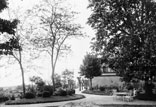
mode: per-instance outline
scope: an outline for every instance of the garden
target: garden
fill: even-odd
[[[82,95],[75,94],[75,90],[73,89],[64,89],[60,87],[61,88],[59,88],[55,91],[52,90],[52,86],[49,86],[45,85],[45,86],[41,88],[44,89],[39,91],[29,90],[29,91],[27,90],[26,94],[23,96],[22,94],[16,93],[15,93],[11,95],[4,95],[6,94],[1,95],[0,100],[0,102],[5,102],[6,105],[25,104],[29,104],[42,103],[53,102],[66,101],[79,99],[84,98],[86,98]]]
[[[102,86],[98,86],[98,85],[91,88],[92,89],[85,90],[81,93],[89,94],[100,95],[107,95],[112,96],[115,89],[116,91],[117,92],[129,92],[130,90],[137,91],[134,93],[133,91],[132,95],[134,96],[134,99],[142,100],[151,101],[156,101],[156,87],[153,83],[149,84],[145,83],[144,84],[140,83],[135,83],[131,84],[127,83],[128,84],[123,84],[123,86],[114,86],[116,85],[112,86],[114,85],[106,86],[108,85]]]
[[[24,98],[19,99],[15,100],[16,99],[6,101],[6,103],[4,104],[8,105],[23,104],[31,104],[42,103],[55,102],[66,101],[80,99],[85,97],[83,95],[79,95],[75,94],[75,90],[71,89],[73,90],[65,90],[60,88],[59,90],[58,88],[57,92],[56,90],[52,96],[52,93],[48,91],[41,92],[43,93],[38,93],[36,96],[32,93],[29,92],[25,94]]]
[[[66,101],[79,99],[84,98],[86,98],[82,95],[75,94],[75,87],[76,89],[74,82],[71,82],[67,84],[66,83],[62,83],[60,79],[60,76],[56,75],[55,76],[55,81],[57,81],[55,85],[55,91],[53,86],[48,84],[44,81],[43,81],[41,77],[35,76],[31,77],[30,80],[33,83],[29,85],[26,85],[26,92],[24,95],[22,91],[22,86],[19,86],[17,87],[13,90],[3,90],[3,88],[0,92],[1,92],[0,102],[5,102],[6,105],[21,104],[27,104],[42,103],[53,102]]]

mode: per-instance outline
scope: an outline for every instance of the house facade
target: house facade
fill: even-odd
[[[113,71],[115,70],[113,70],[107,66],[108,65],[103,64],[101,69],[102,73],[102,75],[100,76],[94,77],[92,81],[92,85],[93,87],[100,86],[123,86],[123,82],[121,81],[121,77],[116,75],[117,74]]]

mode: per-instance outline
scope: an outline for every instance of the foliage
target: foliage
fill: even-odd
[[[85,98],[85,96],[83,95],[72,95],[74,96],[69,96],[63,97],[65,96],[61,97],[63,96],[54,96],[51,98],[52,97],[48,98],[37,98],[31,99],[27,100],[29,99],[24,99],[12,101],[8,101],[4,104],[8,105],[12,105],[23,104],[32,104],[45,103],[56,102],[65,101],[69,101],[79,99]]]
[[[66,96],[67,95],[67,91],[61,88],[57,90],[54,92],[54,95],[59,96]]]
[[[67,95],[74,95],[75,94],[75,90],[73,89],[67,89],[66,92],[67,90]]]
[[[19,42],[17,38],[15,40],[14,36],[12,36],[9,40],[5,42],[0,44],[0,55],[12,55],[13,48],[14,49],[21,49],[18,44]],[[10,34],[8,35],[15,35],[16,30],[15,30],[17,27],[17,23],[18,25],[19,20],[15,19],[11,21],[12,20],[8,20],[2,19],[0,17],[0,22],[1,28],[0,26],[0,31],[2,34],[5,33]],[[0,3],[0,12],[6,8],[8,8],[6,0],[1,0]]]
[[[48,91],[51,96],[53,93],[53,86],[47,85],[45,85],[43,90],[44,90],[43,94],[46,90],[47,93]]]
[[[84,63],[80,66],[80,70],[81,70],[80,74],[85,76],[87,78],[91,79],[95,76],[100,76],[101,74],[100,68],[100,64],[99,60],[96,56],[89,54],[88,54],[84,57],[83,62]]]
[[[18,7],[18,10],[14,9],[16,8],[16,6],[12,8],[7,6],[9,1],[9,3],[12,1],[1,0],[0,3],[0,13],[3,9],[7,8],[9,12],[8,11],[8,16],[10,20],[2,19],[0,17],[0,23],[1,27],[0,28],[0,32],[4,34],[4,40],[6,40],[6,41],[0,44],[0,55],[10,55],[9,57],[9,61],[11,59],[10,58],[14,58],[17,62],[19,64],[22,76],[23,92],[25,95],[25,86],[24,75],[24,71],[23,64],[25,60],[23,60],[23,49],[26,50],[26,48],[24,44],[26,44],[25,40],[26,42],[27,41],[27,47],[28,47],[28,42],[26,36],[30,35],[30,30],[24,28],[23,25],[25,25],[26,20],[22,18],[25,16],[28,18],[28,15],[25,11],[24,13],[19,10],[23,10],[22,9]],[[15,17],[15,19],[11,19],[14,17]],[[21,16],[18,14],[22,14]],[[28,55],[28,51],[26,54]],[[15,64],[14,61],[13,64]],[[30,48],[29,51],[30,53]],[[28,33],[29,31],[29,35]],[[10,61],[8,62],[10,63]],[[28,28],[28,25],[27,26]]]
[[[138,94],[136,97],[136,99],[143,100],[152,101],[156,101],[156,94],[153,94],[149,96],[150,95],[144,94]]]
[[[13,100],[15,100],[15,96],[13,94],[10,99]]]
[[[58,88],[62,87],[61,78],[61,76],[57,74],[55,74],[54,77],[55,83],[55,87]]]
[[[128,84],[126,88],[129,90],[133,90],[134,87],[132,85]]]
[[[35,95],[36,95],[36,91],[35,86],[31,85],[28,85],[27,89],[25,90],[28,92],[30,92],[34,94]]]
[[[62,78],[63,86],[63,87],[69,88],[73,88],[74,86],[74,72],[67,69],[66,70],[62,72],[62,76],[63,80]],[[68,87],[66,87],[66,86],[67,86]]]
[[[42,92],[45,85],[45,83],[41,77],[37,76],[34,76],[30,78],[30,81],[36,84],[37,87],[37,91]]]
[[[148,83],[146,81],[144,87],[145,93],[147,96],[151,96],[153,93],[152,92],[154,87],[155,87],[153,83],[152,82]]]
[[[6,0],[1,0],[0,3],[0,12],[6,8],[7,8],[7,4]]]
[[[49,91],[44,91],[42,95],[43,98],[50,97],[51,95]]]
[[[90,79],[91,87],[89,88],[92,88],[92,79],[96,76],[100,76],[101,74],[101,69],[100,71],[101,68],[99,60],[96,56],[89,54],[88,54],[84,57],[83,62],[83,63],[80,67],[80,74],[85,76],[85,77]]]
[[[105,91],[105,87],[101,86],[99,87],[100,91]]]
[[[37,94],[37,97],[42,97],[42,92],[37,92],[36,96]]]
[[[97,31],[95,40],[93,43],[93,48],[105,58],[107,58],[109,62],[110,67],[114,69],[117,73],[119,75],[123,77],[123,80],[128,82],[132,80],[132,78],[137,78],[142,80],[146,80],[153,79],[156,74],[155,70],[156,70],[156,36],[155,38],[156,32],[155,33],[156,23],[156,2],[152,0],[91,0],[90,3],[89,8],[93,9],[92,10],[92,13],[88,20],[88,23]]]
[[[19,20],[15,19],[13,21],[2,19],[0,17],[0,23],[1,25],[0,32],[3,33],[5,32],[9,34],[13,34],[14,36],[15,32],[15,28],[17,27],[17,23],[18,21]],[[1,0],[0,3],[0,12],[2,12],[2,10],[5,10],[3,9],[8,8],[6,0]]]
[[[60,96],[66,96],[67,95],[67,91],[63,90],[60,91]]]
[[[3,102],[8,101],[10,99],[6,96],[0,96],[0,103]]]
[[[35,95],[33,93],[29,92],[27,92],[24,97],[24,98],[29,99],[35,98]]]
[[[51,65],[52,69],[52,76],[51,74],[54,89],[55,91],[55,83],[54,78],[56,65],[59,57],[70,50],[70,46],[66,43],[67,39],[74,37],[77,37],[82,36],[81,30],[80,32],[81,27],[79,24],[75,24],[73,20],[74,20],[74,18],[75,12],[70,11],[66,8],[61,6],[62,3],[57,1],[43,0],[43,2],[41,2],[41,4],[34,7],[34,13],[40,20],[40,25],[37,32],[41,32],[37,34],[39,35],[38,36],[32,39],[32,43],[42,52],[47,52],[50,57]]]

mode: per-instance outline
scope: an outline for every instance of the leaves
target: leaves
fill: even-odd
[[[90,79],[91,77],[91,79],[96,76],[100,76],[101,75],[101,71],[100,68],[101,68],[99,60],[96,56],[88,54],[87,54],[84,59],[83,62],[83,63],[80,67],[80,74],[85,76],[85,77]]]
[[[3,9],[7,8],[7,5],[6,0],[0,0],[0,13]]]
[[[148,78],[154,78],[151,76],[156,76],[154,69],[156,70],[156,62],[154,61],[156,54],[156,46],[155,48],[156,40],[156,34],[155,30],[156,24],[156,4],[154,1],[150,0],[92,0],[90,3],[89,8],[92,8],[93,13],[91,15],[88,19],[88,24],[90,24],[93,28],[97,30],[96,37],[93,43],[93,46],[96,51],[101,53],[104,57],[109,55],[108,59],[109,61],[109,65],[116,71],[118,75],[123,76],[124,80],[129,81],[133,78],[143,79],[144,80]]]

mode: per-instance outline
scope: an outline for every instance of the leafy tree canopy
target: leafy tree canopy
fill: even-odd
[[[110,66],[117,72],[117,74],[123,77],[123,80],[128,81],[132,80],[134,78],[145,80],[154,79],[155,76],[156,78],[156,71],[155,73],[156,67],[156,30],[155,32],[156,26],[156,3],[152,0],[90,0],[90,5],[88,7],[92,9],[92,13],[88,20],[88,22],[93,28],[97,30],[96,37],[94,40],[93,44],[94,50],[95,50],[100,53],[103,57],[107,58]]]
[[[99,59],[95,56],[93,55],[87,54],[84,58],[83,63],[80,67],[80,72],[81,70],[80,74],[85,76],[87,78],[91,79],[96,76],[100,76],[101,75],[101,71],[100,68],[101,68]]]
[[[13,21],[7,20],[0,18],[0,32],[2,33],[6,33],[11,35],[15,35],[15,30],[17,27],[17,25],[19,21],[17,19],[11,20]],[[4,43],[0,44],[0,50],[1,48],[0,52],[0,56],[2,54],[9,55],[7,54],[12,54],[12,52],[13,48],[17,49],[17,47],[21,50],[21,49],[18,44],[18,46],[17,46],[18,42],[18,38],[15,39],[14,37],[12,38],[10,38],[10,40]],[[6,0],[1,0],[0,3],[0,12],[6,8],[7,8],[7,4]],[[9,50],[10,52],[7,51]],[[3,51],[4,50],[6,51]]]

